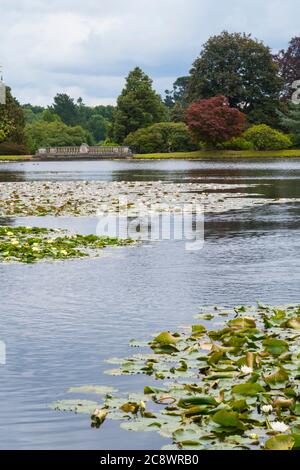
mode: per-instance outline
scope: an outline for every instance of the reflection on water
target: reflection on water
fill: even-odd
[[[58,413],[48,409],[47,404],[58,399],[69,398],[65,392],[71,386],[94,384],[112,385],[124,391],[141,388],[148,380],[143,377],[112,377],[102,374],[109,366],[102,361],[109,357],[131,354],[128,342],[132,337],[149,338],[150,334],[190,322],[199,305],[208,304],[236,305],[242,303],[253,303],[257,298],[267,303],[280,304],[299,301],[300,264],[299,259],[299,205],[284,204],[258,207],[242,211],[210,216],[205,218],[205,244],[201,251],[187,252],[184,240],[170,240],[142,243],[132,247],[104,250],[101,258],[32,265],[0,265],[1,305],[0,340],[5,341],[7,349],[7,364],[0,367],[0,448],[87,448],[102,449],[125,448],[156,449],[168,442],[154,433],[133,434],[120,430],[118,423],[106,422],[100,430],[91,429],[87,417]],[[177,180],[208,177],[219,182],[248,181],[261,184],[265,191],[290,197],[299,197],[300,161],[271,162],[240,163],[237,169],[230,163],[202,162],[162,162],[147,163],[103,162],[87,169],[84,164],[81,175],[78,163],[68,162],[68,166],[39,166],[38,179],[47,179],[61,168],[64,173],[58,174],[57,179],[80,177],[88,180],[87,171],[96,179],[154,179]],[[98,218],[75,218],[17,218],[12,223],[67,228],[84,233],[96,233]],[[34,179],[33,163],[6,165],[6,170],[0,167],[2,181],[9,168],[11,178],[19,178],[19,167],[23,172],[23,179]],[[9,223],[2,219],[0,223]]]

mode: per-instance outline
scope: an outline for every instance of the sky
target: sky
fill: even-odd
[[[286,47],[291,37],[299,35],[300,0],[189,0],[0,0],[0,64],[3,68],[4,79],[20,102],[46,106],[51,104],[56,93],[66,92],[76,99],[81,96],[87,105],[114,104],[123,86],[127,73],[136,66],[140,66],[153,80],[155,89],[163,95],[178,76],[186,75],[206,40],[211,36],[223,31],[252,33],[253,37],[261,40],[275,51]]]

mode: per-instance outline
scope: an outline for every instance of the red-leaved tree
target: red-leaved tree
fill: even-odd
[[[244,129],[246,120],[245,114],[235,108],[230,107],[228,99],[224,96],[220,95],[209,99],[204,99],[191,104],[187,109],[186,114],[186,119],[188,126],[196,141],[203,141],[209,144],[215,144],[229,140],[234,137],[240,136]]]

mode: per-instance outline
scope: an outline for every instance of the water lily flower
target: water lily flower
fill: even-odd
[[[253,372],[253,368],[246,366],[242,366],[241,368],[241,372],[246,375],[252,374]]]
[[[262,412],[266,414],[268,414],[272,412],[273,410],[273,406],[271,405],[263,405],[261,408]]]
[[[40,251],[39,247],[37,246],[33,246],[32,249],[32,251],[36,252]]]
[[[288,427],[285,423],[277,421],[278,422],[271,422],[270,425],[273,431],[280,433],[284,433],[289,430],[289,425]]]
[[[17,246],[15,245],[19,245],[19,241],[17,239],[13,239],[11,242],[11,244]]]
[[[257,440],[259,439],[259,436],[256,434],[250,434],[249,437],[250,439]]]
[[[60,254],[61,253],[62,255],[66,255],[69,253],[65,250],[61,250]]]

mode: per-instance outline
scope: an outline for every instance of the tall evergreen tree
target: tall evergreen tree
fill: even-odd
[[[128,134],[135,131],[140,128],[146,127],[166,119],[167,113],[166,108],[158,94],[152,89],[152,81],[140,68],[136,67],[133,71],[130,72],[126,80],[126,85],[117,101],[117,108],[114,115],[114,119],[112,131],[112,137],[117,143],[122,143]]]
[[[79,113],[78,108],[74,102],[74,99],[68,95],[64,93],[58,93],[54,98],[54,102],[51,108],[52,111],[59,116],[64,123],[70,126],[78,125],[79,121]]]

